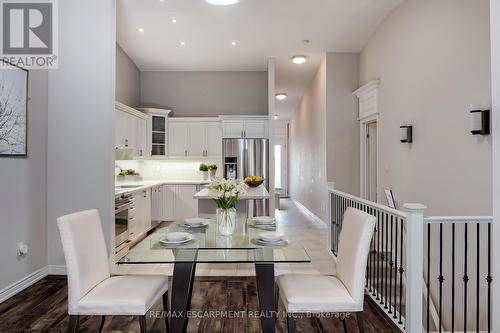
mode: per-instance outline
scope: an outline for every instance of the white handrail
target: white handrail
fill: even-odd
[[[392,207],[385,206],[356,196],[343,192],[337,190],[330,187],[329,192],[337,194],[345,197],[354,201],[359,202],[368,206],[378,209],[405,219],[409,216],[406,212],[391,208]]]
[[[430,224],[453,223],[493,223],[493,216],[431,216],[424,218],[424,223]]]

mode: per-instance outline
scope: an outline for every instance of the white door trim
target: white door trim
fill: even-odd
[[[367,199],[369,198],[368,183],[368,174],[369,170],[368,165],[369,153],[367,147],[368,124],[375,122],[377,123],[377,133],[381,132],[380,131],[379,117],[378,114],[360,120],[360,186],[360,190],[361,198]],[[379,156],[378,152],[379,142],[379,135],[377,135],[377,171],[376,180],[377,194],[379,187]]]

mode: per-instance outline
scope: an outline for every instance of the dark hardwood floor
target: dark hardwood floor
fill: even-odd
[[[240,313],[240,318],[225,318],[219,315],[214,318],[193,318],[189,320],[188,332],[208,332],[212,333],[221,332],[260,332],[260,320],[255,315],[259,310],[255,279],[251,277],[225,277],[221,278],[207,277],[196,277],[192,302],[192,310],[202,310],[197,314],[209,315],[211,311],[233,311],[233,317]],[[68,323],[67,306],[67,287],[66,278],[61,276],[48,276],[0,305],[0,333],[23,332],[67,332]],[[299,318],[297,322],[297,332],[343,332],[342,325],[339,319],[329,318],[321,318],[317,321],[312,318]],[[399,332],[372,304],[371,301],[365,301],[366,332]],[[138,320],[133,317],[125,317],[116,316],[107,318],[104,328],[104,332],[137,332],[139,328]],[[100,322],[100,317],[81,316],[79,332],[97,332]],[[148,332],[165,332],[163,320],[148,316]],[[286,332],[286,320],[281,315],[277,323],[277,332]],[[349,332],[358,332],[354,315],[347,320]],[[161,311],[161,301],[153,309]],[[281,303],[278,310],[283,310]]]

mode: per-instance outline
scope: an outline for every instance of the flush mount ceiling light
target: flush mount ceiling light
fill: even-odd
[[[287,98],[287,94],[285,93],[278,93],[274,96],[279,100],[283,100]]]
[[[302,55],[295,55],[297,56],[293,56],[291,60],[294,64],[303,64],[307,61],[307,57]]]
[[[233,5],[239,2],[239,0],[204,0],[208,3],[214,5]]]

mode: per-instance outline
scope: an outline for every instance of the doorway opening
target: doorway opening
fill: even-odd
[[[373,202],[378,202],[378,120],[376,116],[375,118],[364,120],[361,124],[361,196],[364,198]]]

